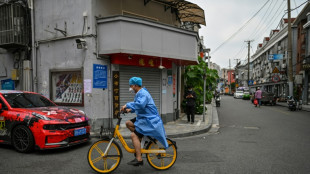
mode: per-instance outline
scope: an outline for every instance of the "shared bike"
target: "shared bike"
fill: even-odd
[[[130,148],[127,144],[120,132],[119,129],[122,118],[121,119],[121,113],[117,116],[118,121],[114,130],[112,138],[106,137],[102,138],[91,146],[88,152],[87,159],[90,166],[93,170],[99,173],[110,173],[117,169],[120,164],[121,160],[123,156],[122,150],[116,140],[118,138],[121,144],[125,149],[129,153],[135,153],[135,149]],[[164,148],[162,144],[155,139],[151,137],[147,137],[147,144],[145,141],[141,141],[141,153],[146,155],[146,159],[151,166],[157,170],[166,170],[173,166],[176,161],[177,157],[177,149],[176,142],[168,138],[167,139],[168,145],[169,145],[167,149]]]

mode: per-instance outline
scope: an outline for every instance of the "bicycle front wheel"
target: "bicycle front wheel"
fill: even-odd
[[[109,149],[105,155],[104,153],[105,151],[110,141],[111,140],[99,140],[91,146],[88,152],[88,157],[87,155],[88,162],[91,168],[95,171],[101,173],[109,173],[115,170],[119,165],[121,161],[122,154],[121,149],[117,143],[113,141]]]
[[[176,146],[171,140],[167,139],[168,145],[170,146],[166,149],[166,153],[152,153],[146,154],[147,160],[150,165],[154,168],[158,170],[166,170],[173,166],[177,158],[177,148]],[[162,145],[157,140],[156,143],[152,141],[147,145],[147,150],[162,149],[164,149]]]

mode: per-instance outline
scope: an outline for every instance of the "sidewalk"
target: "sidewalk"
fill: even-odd
[[[175,121],[169,122],[165,124],[164,125],[167,136],[167,137],[171,138],[184,137],[196,135],[208,132],[211,128],[212,126],[214,127],[218,127],[218,119],[217,110],[213,101],[212,104],[207,104],[207,109],[205,117],[205,122],[203,122],[203,116],[201,115],[195,115],[195,120],[194,124],[187,123],[187,118],[186,114],[182,113],[179,119]],[[126,128],[125,123],[122,122],[120,127],[120,131],[122,135],[125,139],[129,139],[130,137],[130,131]],[[91,132],[91,137],[99,137],[98,133]]]
[[[303,111],[307,111],[310,112],[310,105],[302,105],[302,109]],[[285,107],[289,107],[288,106],[287,102],[277,102],[277,105]]]

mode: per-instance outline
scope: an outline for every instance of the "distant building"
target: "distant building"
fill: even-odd
[[[280,30],[271,30],[269,37],[265,37],[263,40],[263,43],[258,44],[256,52],[251,57],[252,70],[250,79],[253,80],[253,84],[250,87],[252,91],[255,91],[256,87],[261,87],[262,90],[274,93],[278,96],[282,96],[283,97],[287,96],[288,92],[287,77],[287,66],[288,62],[287,57],[287,35],[288,29],[287,24],[288,20],[283,18],[280,22]],[[274,59],[275,56],[278,59]],[[292,18],[292,23],[294,20]]]

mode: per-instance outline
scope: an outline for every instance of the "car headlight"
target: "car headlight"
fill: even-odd
[[[51,119],[43,115],[33,112],[32,115],[36,117],[37,118],[44,120],[51,120]]]
[[[79,112],[85,115],[85,112],[81,110],[79,110]]]

